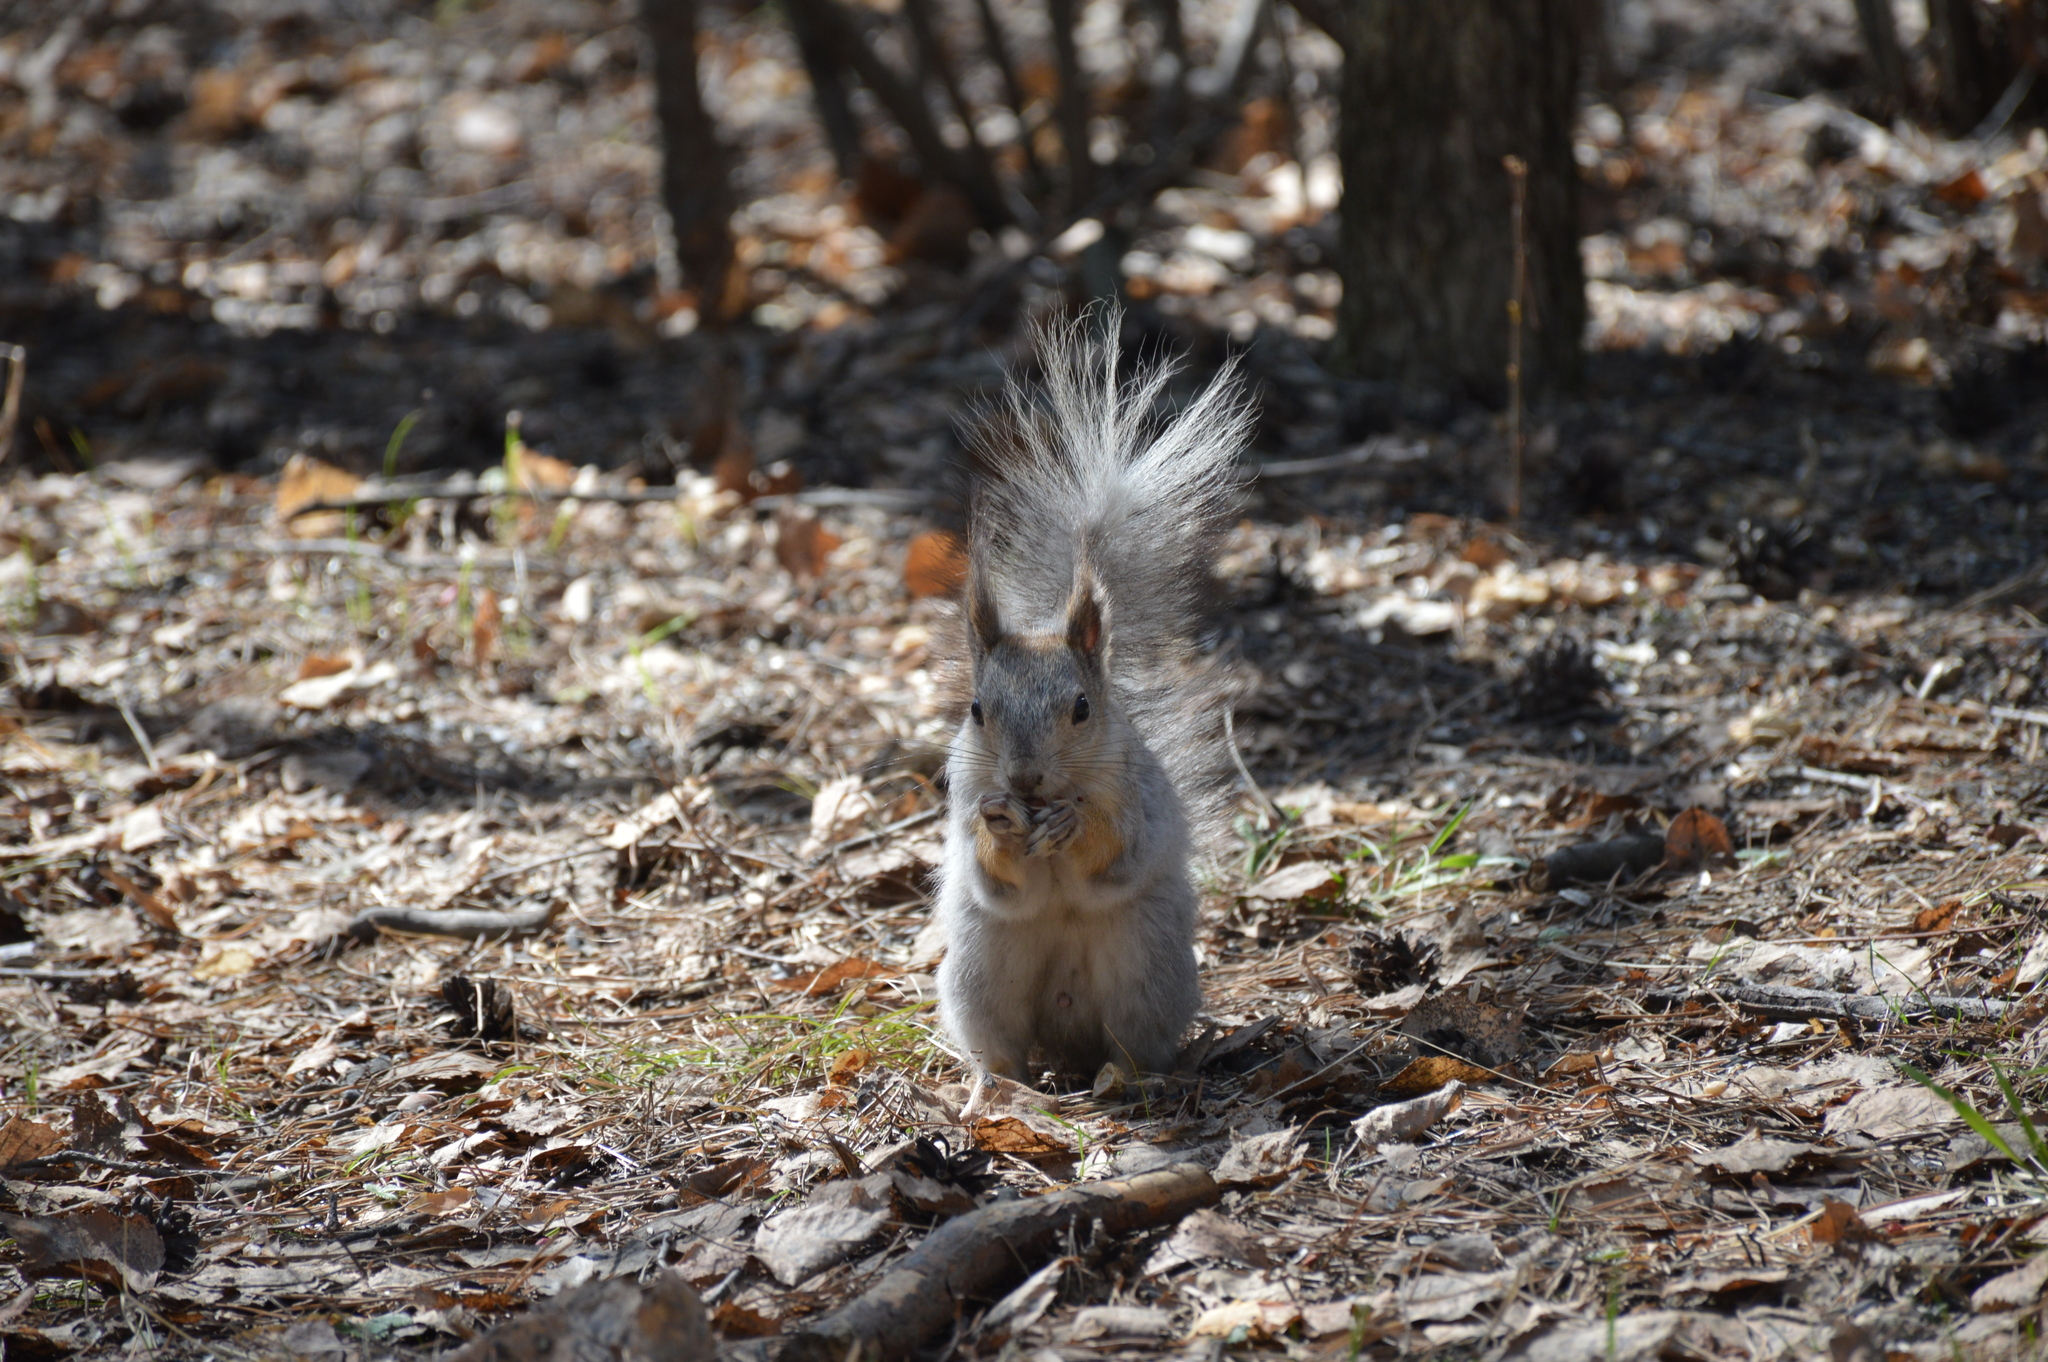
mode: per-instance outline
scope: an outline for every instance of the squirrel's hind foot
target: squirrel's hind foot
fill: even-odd
[[[979,1071],[971,1082],[969,1097],[959,1111],[960,1124],[970,1124],[976,1119],[1031,1098],[1037,1098],[1042,1106],[1044,1098],[1033,1088],[1017,1080],[988,1071]]]

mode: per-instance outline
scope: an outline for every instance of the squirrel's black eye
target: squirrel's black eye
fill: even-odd
[[[1090,710],[1088,698],[1084,693],[1076,697],[1073,709],[1073,721],[1078,724],[1084,722],[1088,719]]]
[[[970,713],[973,721],[977,726],[984,726],[984,717],[981,703],[977,700],[971,703]]]

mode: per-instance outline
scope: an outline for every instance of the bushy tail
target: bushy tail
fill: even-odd
[[[1044,328],[1036,338],[1043,385],[1010,384],[982,460],[985,476],[977,490],[970,532],[971,573],[990,587],[1003,617],[1026,629],[1060,632],[1077,573],[1085,567],[1105,595],[1109,669],[1132,719],[1189,801],[1198,836],[1215,811],[1201,806],[1204,791],[1222,788],[1220,734],[1226,690],[1221,673],[1196,655],[1218,544],[1238,499],[1238,457],[1250,433],[1252,412],[1232,366],[1178,414],[1161,413],[1162,398],[1179,365],[1170,361],[1146,368],[1124,383],[1118,380],[1120,315],[1105,309]]]

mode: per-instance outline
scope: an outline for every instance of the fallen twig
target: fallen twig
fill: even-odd
[[[1563,847],[1532,863],[1529,873],[1532,884],[1554,889],[1570,883],[1606,883],[1618,877],[1627,882],[1660,864],[1666,855],[1665,837],[1655,833],[1641,833],[1608,840]]]
[[[1650,990],[1645,996],[1645,1004],[1670,1010],[1691,1001],[1728,1003],[1763,1016],[1791,1020],[1824,1017],[1863,1021],[1911,1020],[1930,1016],[1963,1021],[2000,1021],[2012,1010],[2013,1004],[1993,999],[1932,996],[1921,993],[1894,997],[1840,994],[1823,990],[1731,983],[1721,983],[1689,989]]]
[[[64,1150],[56,1153],[7,1165],[6,1172],[15,1175],[61,1165],[84,1165],[128,1174],[157,1178],[190,1178],[225,1184],[235,1190],[253,1190],[289,1180],[292,1174],[283,1170],[261,1173],[250,1173],[238,1170],[149,1163],[115,1158],[80,1150]]]
[[[992,1204],[955,1218],[935,1230],[920,1247],[888,1269],[871,1289],[843,1306],[802,1325],[798,1331],[731,1347],[721,1355],[750,1362],[817,1357],[904,1357],[954,1323],[966,1301],[989,1298],[1053,1252],[1067,1232],[1095,1220],[1112,1236],[1173,1222],[1220,1199],[1220,1189],[1206,1168],[1194,1163],[1181,1163],[1128,1178],[1083,1184],[1035,1198]]]
[[[1405,441],[1390,437],[1376,437],[1352,449],[1331,455],[1289,460],[1276,460],[1253,465],[1251,470],[1256,476],[1266,479],[1302,476],[1347,469],[1375,463],[1393,464],[1415,462],[1428,457],[1429,449],[1426,443],[1419,441]]]
[[[370,484],[348,496],[324,499],[293,509],[290,519],[317,512],[366,508],[412,501],[499,498],[526,500],[547,504],[572,501],[629,504],[670,502],[679,498],[683,490],[673,486],[626,490],[566,491],[486,488],[474,479],[455,479],[433,482]],[[930,507],[940,499],[935,493],[913,489],[829,487],[760,496],[746,503],[751,506],[773,508],[788,505],[819,507],[875,506],[887,510],[913,511]]]
[[[4,462],[10,454],[17,425],[24,382],[27,351],[22,345],[0,344],[0,356],[8,360],[9,370],[3,398],[0,398],[0,462]]]
[[[387,906],[369,909],[355,915],[341,934],[351,941],[369,942],[381,931],[471,939],[535,931],[547,925],[559,911],[559,900],[511,910],[454,909],[425,909]]]

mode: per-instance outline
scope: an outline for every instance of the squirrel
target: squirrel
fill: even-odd
[[[949,749],[949,813],[935,906],[948,949],[936,977],[941,1024],[975,1066],[970,1116],[1002,1078],[1023,1082],[1034,1050],[1062,1073],[1093,1075],[1111,1061],[1128,1075],[1169,1071],[1201,999],[1194,951],[1197,898],[1189,867],[1195,836],[1218,823],[1231,795],[1220,740],[1229,698],[1216,668],[1203,665],[1197,641],[1219,542],[1236,501],[1238,456],[1249,435],[1251,412],[1231,367],[1174,418],[1154,416],[1177,365],[1168,361],[1118,381],[1118,314],[1111,310],[1039,332],[1042,400],[1013,378],[997,411],[1008,442],[984,441],[969,519],[963,601],[969,703]]]

